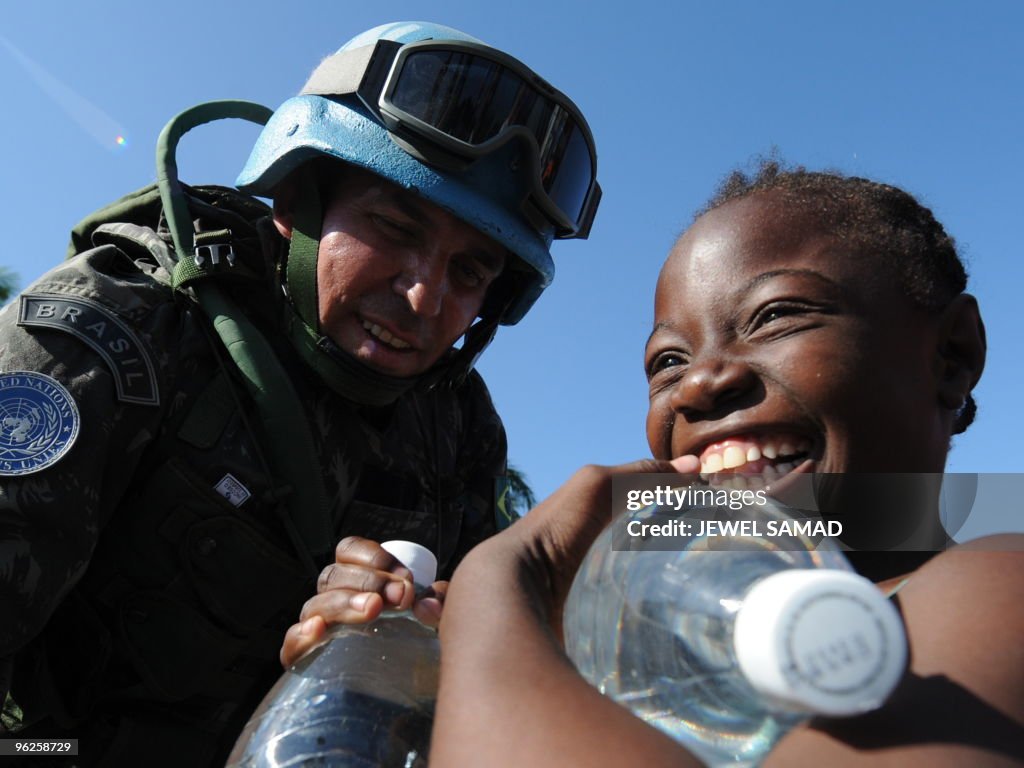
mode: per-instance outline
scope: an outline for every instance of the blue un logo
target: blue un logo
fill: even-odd
[[[71,447],[78,435],[80,419],[77,407],[68,391],[54,378],[35,372],[0,373],[0,476],[11,476],[33,473],[51,466],[63,457]]]

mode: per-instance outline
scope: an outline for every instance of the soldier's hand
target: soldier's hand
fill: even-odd
[[[416,600],[411,572],[376,542],[361,537],[347,537],[338,544],[335,553],[335,563],[325,568],[318,578],[317,593],[304,604],[298,622],[287,630],[280,652],[282,666],[288,667],[321,641],[329,626],[337,624],[357,624],[372,621],[385,609],[406,610],[412,608],[419,621],[435,627],[440,619],[442,605],[448,582],[439,580]]]

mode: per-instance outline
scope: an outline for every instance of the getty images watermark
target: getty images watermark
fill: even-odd
[[[631,541],[629,549],[636,549],[638,544],[655,543],[643,549],[675,549],[679,546],[692,546],[694,540],[720,539],[719,548],[747,548],[751,543],[747,539],[772,539],[779,548],[807,549],[806,539],[816,545],[824,537],[839,538],[843,533],[843,524],[838,520],[823,520],[819,517],[808,517],[795,510],[782,509],[774,500],[770,499],[766,488],[735,488],[657,483],[652,487],[625,487],[627,515],[618,520]],[[651,475],[637,475],[643,485]]]
[[[679,550],[686,549],[729,550],[770,549],[803,550],[817,548],[824,540],[844,550],[877,551],[937,551],[955,544],[954,537],[979,505],[1005,519],[1004,531],[1020,531],[1021,516],[1008,514],[1024,497],[1024,475],[930,474],[810,474],[786,476],[785,481],[765,485],[760,479],[737,476],[723,478],[721,482],[682,484],[679,474],[638,474],[613,478],[613,508],[619,512],[614,521],[613,550]]]

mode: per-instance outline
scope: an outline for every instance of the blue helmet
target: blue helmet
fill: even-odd
[[[549,249],[555,237],[586,237],[600,197],[593,140],[581,114],[569,100],[514,59],[457,30],[432,23],[412,22],[381,25],[354,38],[319,65],[301,94],[282,103],[266,125],[235,184],[245,192],[268,197],[281,180],[308,161],[323,156],[339,159],[370,171],[425,198],[504,246],[521,261],[513,295],[504,300],[495,322],[512,325],[524,315],[555,276]],[[436,88],[416,99],[405,99],[404,91],[422,90],[411,74],[438,60],[438,47],[447,57],[460,56],[481,76],[509,78],[516,83],[515,102],[521,105],[524,91],[535,104],[529,115],[517,114],[490,89],[459,93],[460,101],[446,104],[448,112],[439,117],[433,110],[438,98]],[[447,79],[448,93],[454,81],[447,63],[428,77]],[[452,118],[452,107],[464,108],[472,102],[473,116]],[[494,124],[486,134],[479,133],[483,120]],[[463,88],[467,78],[464,71],[457,82]],[[380,87],[366,85],[377,75]]]

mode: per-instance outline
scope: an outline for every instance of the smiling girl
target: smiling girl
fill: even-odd
[[[610,518],[611,477],[641,471],[681,472],[681,482],[754,482],[771,487],[801,474],[847,479],[867,473],[904,473],[915,480],[914,507],[880,501],[883,517],[914,515],[924,521],[911,553],[885,552],[871,570],[882,589],[903,582],[898,600],[908,631],[912,662],[903,682],[881,711],[843,721],[819,720],[791,732],[768,757],[766,765],[1012,765],[1024,758],[1024,536],[993,536],[931,556],[950,542],[938,521],[938,486],[952,435],[964,431],[976,411],[971,394],[985,363],[985,330],[953,242],[928,210],[900,189],[866,180],[800,170],[786,172],[769,162],[753,180],[736,173],[673,248],[657,283],[654,325],[644,356],[651,396],[646,431],[654,460],[614,468],[588,467],[511,529],[475,549],[455,573],[441,621],[443,670],[431,765],[695,765],[697,761],[674,742],[586,686],[563,654],[559,640],[561,606],[583,554]]]

